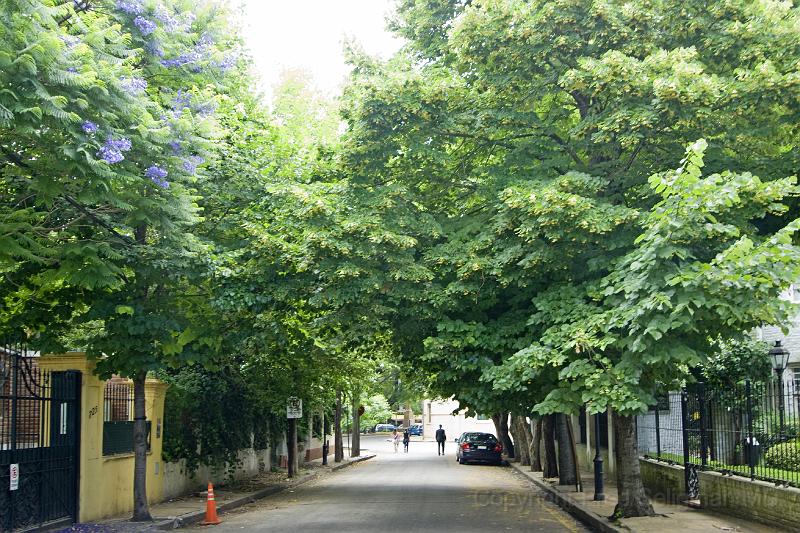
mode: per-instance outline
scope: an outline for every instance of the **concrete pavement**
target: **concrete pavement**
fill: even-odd
[[[394,453],[391,443],[384,436],[362,436],[362,445],[377,454],[376,458],[304,484],[291,491],[274,495],[221,516],[224,523],[213,528],[215,532],[242,531],[264,532],[277,531],[328,532],[335,531],[362,532],[390,531],[417,532],[472,532],[501,531],[581,532],[588,531],[555,505],[545,500],[524,476],[510,468],[478,465],[458,465],[455,459],[455,442],[448,442],[445,456],[437,456],[435,442],[412,441],[409,453]],[[209,531],[197,526],[187,531]]]

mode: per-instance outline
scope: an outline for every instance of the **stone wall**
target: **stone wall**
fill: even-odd
[[[646,459],[640,459],[640,466],[642,478],[645,488],[649,496],[653,498],[670,502],[675,503],[686,500],[685,484],[684,479],[684,471],[683,467],[658,462]]]
[[[700,501],[703,508],[759,522],[786,530],[800,532],[800,489],[788,487],[777,487],[773,484],[734,476],[728,476],[715,472],[699,472]],[[649,496],[672,502],[679,502],[686,499],[683,467],[640,458],[642,479]]]
[[[209,481],[216,485],[231,478],[236,479],[245,479],[256,475],[271,468],[269,449],[260,450],[247,449],[239,451],[237,455],[239,462],[236,469],[231,473],[224,468],[214,469],[208,466],[201,466],[194,472],[187,471],[184,460],[173,463],[164,463],[163,488],[163,500],[170,499],[190,493],[206,489]]]
[[[714,472],[699,472],[700,494],[701,505],[705,508],[740,517],[761,522],[768,525],[800,532],[800,489],[788,487],[777,487],[770,483],[727,476]]]

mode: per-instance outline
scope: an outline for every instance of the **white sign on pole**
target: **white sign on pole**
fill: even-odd
[[[287,418],[302,418],[302,399],[295,397],[289,397],[287,400]]]
[[[18,489],[19,479],[19,464],[9,464],[10,472],[10,485],[9,490],[13,491]]]

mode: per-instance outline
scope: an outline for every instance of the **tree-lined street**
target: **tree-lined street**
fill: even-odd
[[[361,437],[366,452],[377,452],[376,457],[302,486],[293,491],[279,494],[225,515],[224,522],[214,529],[222,532],[245,531],[262,532],[285,531],[321,532],[340,531],[357,532],[396,531],[411,532],[536,531],[558,533],[587,531],[584,527],[552,503],[545,501],[540,493],[511,468],[480,465],[459,465],[455,460],[455,443],[449,441],[445,456],[436,456],[436,442],[412,441],[408,453],[394,454],[391,444],[385,436]],[[208,531],[200,526],[190,531]]]
[[[779,345],[761,343],[767,325],[786,337],[797,322],[800,279],[800,7],[793,1],[515,0],[395,0],[384,26],[401,44],[387,57],[372,56],[351,39],[342,43],[349,74],[335,95],[316,88],[312,73],[286,68],[267,100],[261,92],[255,54],[280,56],[281,50],[250,50],[235,5],[219,0],[0,0],[0,385],[2,416],[0,476],[19,475],[32,499],[0,478],[0,529],[14,530],[53,519],[78,521],[83,510],[50,495],[43,453],[25,467],[18,449],[56,447],[55,428],[76,452],[64,476],[77,492],[112,474],[78,464],[83,442],[107,456],[130,452],[131,491],[117,491],[126,502],[98,506],[91,518],[125,509],[136,523],[152,521],[149,505],[164,492],[163,464],[190,475],[207,468],[225,478],[248,458],[251,469],[295,472],[303,458],[319,458],[328,435],[340,463],[343,433],[353,432],[351,455],[358,456],[360,431],[413,427],[430,403],[442,399],[495,434],[506,457],[566,486],[575,484],[592,446],[616,480],[614,519],[655,516],[642,472],[639,417],[653,415],[657,458],[684,468],[680,500],[696,499],[698,468],[800,487],[800,368]],[[568,527],[548,505],[531,504],[503,514],[480,505],[482,490],[513,501],[527,490],[505,469],[462,468],[414,446],[409,456],[384,456],[341,476],[353,486],[340,486],[334,477],[303,489],[309,503],[277,502],[273,514],[285,523],[321,527],[326,508],[343,509],[341,528],[371,530],[385,525],[379,506],[395,501],[390,523],[407,521],[405,507],[419,509],[418,529],[440,515],[444,527]],[[71,353],[81,366],[53,370],[102,380],[103,396],[86,406],[79,391],[63,397],[62,377],[36,378],[40,358]],[[683,431],[670,450],[661,450],[659,408]],[[745,393],[707,409],[716,387]],[[90,419],[96,422],[93,437],[68,433]],[[52,384],[49,397],[19,383]],[[33,397],[46,404],[37,411],[18,407]],[[280,21],[283,27],[307,28],[306,19]],[[754,404],[752,391],[779,398]],[[685,391],[698,385],[697,403]]]

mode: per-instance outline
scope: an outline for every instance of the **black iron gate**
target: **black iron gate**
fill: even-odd
[[[72,522],[77,520],[79,437],[80,425],[79,414],[81,375],[79,371],[44,371],[39,368],[37,354],[30,353],[18,346],[0,346],[0,531],[6,532],[30,530],[60,521]]]

